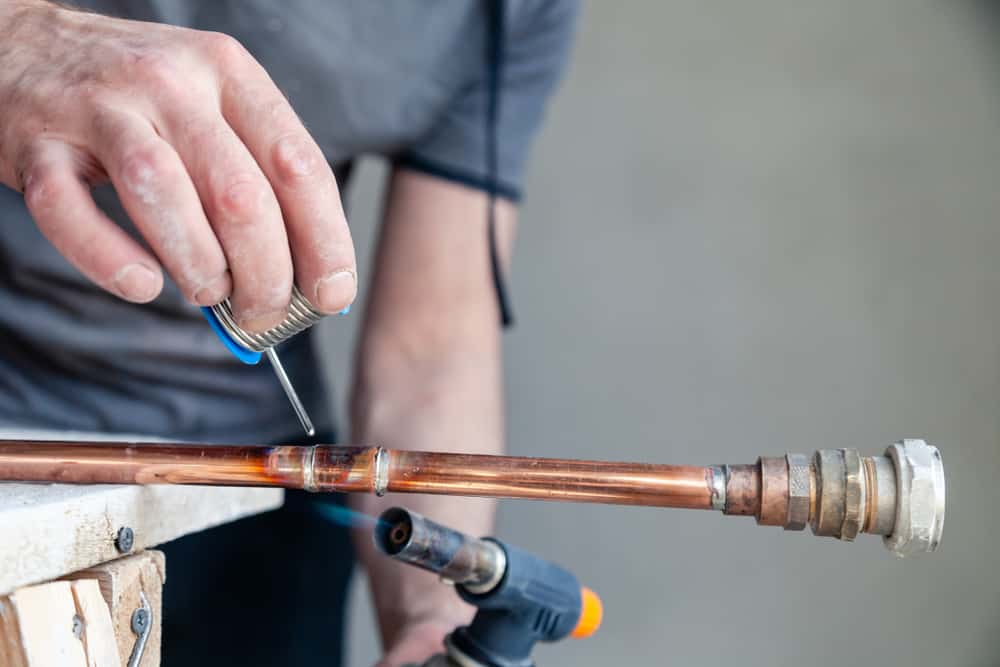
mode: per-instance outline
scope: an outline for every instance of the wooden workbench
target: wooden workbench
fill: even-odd
[[[160,589],[166,576],[162,553],[148,550],[172,539],[280,506],[284,495],[281,489],[226,488],[209,487],[28,484],[0,482],[0,664],[4,667],[118,667],[126,665],[136,639],[129,622],[140,603],[140,591],[150,606],[153,624],[140,665],[154,667],[159,664]],[[0,437],[45,438],[45,433],[0,433]],[[53,438],[67,439],[67,433],[58,433]]]

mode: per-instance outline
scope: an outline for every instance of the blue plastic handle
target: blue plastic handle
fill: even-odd
[[[230,352],[238,359],[245,364],[252,365],[256,365],[261,359],[262,353],[252,351],[242,346],[234,340],[222,326],[213,310],[209,307],[201,307],[201,311],[212,329]]]
[[[234,356],[242,362],[249,365],[255,365],[261,361],[262,353],[252,351],[242,346],[231,337],[219,321],[211,307],[201,307],[200,309],[203,315],[208,322],[211,328],[226,347]],[[348,305],[338,314],[347,315],[350,311],[352,306]]]

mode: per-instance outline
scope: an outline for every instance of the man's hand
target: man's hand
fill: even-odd
[[[356,293],[356,269],[353,246],[333,174],[322,153],[265,71],[236,40],[227,36],[157,24],[127,21],[61,8],[40,0],[0,0],[0,182],[24,192],[27,206],[41,231],[70,262],[102,288],[129,301],[146,302],[160,294],[163,265],[191,303],[211,306],[229,296],[240,327],[261,332],[284,319],[294,281],[317,309],[333,314],[352,302]],[[153,251],[144,249],[95,207],[88,188],[110,179],[128,214]]]

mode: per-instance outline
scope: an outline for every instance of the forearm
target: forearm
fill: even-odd
[[[484,453],[500,453],[502,441],[498,416],[500,401],[475,378],[480,374],[493,374],[483,368],[461,370],[455,367],[434,378],[411,376],[404,380],[394,379],[392,388],[383,393],[378,390],[386,384],[374,380],[370,389],[359,392],[354,411],[354,441],[375,443],[391,448]],[[409,620],[439,617],[456,624],[467,621],[471,612],[448,587],[443,587],[435,576],[392,561],[376,553],[369,532],[356,535],[358,554],[368,573],[384,641],[388,646],[394,640],[393,633]],[[353,498],[355,509],[374,516],[393,504],[404,504],[409,508],[462,531],[475,535],[490,534],[495,502],[485,499],[419,495],[379,497],[359,494]],[[396,394],[408,390],[408,397]]]
[[[392,448],[485,453],[501,453],[502,436],[498,347],[487,341],[462,341],[449,337],[413,356],[401,354],[403,342],[377,333],[366,337],[362,358],[370,360],[360,366],[352,408],[353,442],[373,443]],[[410,618],[444,617],[458,623],[468,620],[469,610],[448,587],[442,587],[435,576],[389,560],[375,552],[368,532],[357,535],[358,553],[368,573],[385,643],[391,645],[393,631]],[[372,516],[392,505],[402,503],[411,509],[469,534],[480,535],[491,533],[494,503],[486,499],[415,495],[403,497],[354,496],[355,508]]]
[[[500,338],[497,306],[491,282],[484,224],[486,198],[480,193],[405,171],[393,178],[377,255],[375,277],[358,354],[352,402],[352,441],[397,448],[500,454],[503,448],[503,422]],[[369,533],[359,532],[356,539],[359,556],[368,571],[385,643],[392,644],[394,631],[413,618],[436,618],[456,623],[468,620],[472,612],[433,576],[398,564],[376,554]],[[489,500],[432,496],[389,497],[357,496],[353,500],[357,509],[372,515],[397,502],[460,530],[479,535],[491,532],[494,504]],[[513,232],[514,207],[503,203],[499,208],[502,255],[506,255]]]

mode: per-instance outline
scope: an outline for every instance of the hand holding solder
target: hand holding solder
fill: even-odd
[[[334,177],[324,156],[266,72],[235,39],[225,35],[151,23],[121,20],[61,7],[42,0],[19,0],[0,5],[0,182],[21,191],[38,228],[67,259],[97,285],[126,300],[142,303],[154,299],[162,289],[162,265],[191,303],[211,307],[228,298],[229,313],[243,331],[262,333],[285,321],[295,284],[312,310],[321,314],[336,313],[352,303],[357,289],[354,250]],[[101,212],[91,198],[88,188],[110,181],[151,253]]]

